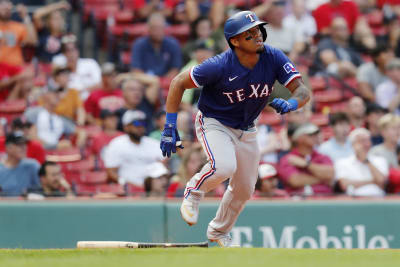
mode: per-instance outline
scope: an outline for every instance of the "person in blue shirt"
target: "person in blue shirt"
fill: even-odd
[[[177,40],[170,36],[165,36],[165,19],[163,15],[159,13],[154,13],[149,17],[148,24],[149,36],[141,37],[136,40],[132,47],[131,70],[138,72],[143,72],[149,74],[160,76],[166,76],[172,79],[174,77],[178,74],[179,70],[182,66],[182,58],[180,46]]]
[[[195,66],[188,70],[181,73],[171,82],[166,104],[166,122],[162,135],[160,147],[164,156],[169,156],[176,151],[177,147],[183,148],[176,127],[177,113],[184,89],[202,87],[201,94],[198,105],[199,111],[195,122],[197,136],[208,158],[207,164],[187,183],[182,204],[180,209],[182,217],[190,226],[197,223],[200,202],[206,192],[212,190],[220,184],[230,178],[229,185],[223,197],[215,218],[210,222],[207,232],[208,239],[212,242],[216,242],[221,246],[231,246],[232,242],[229,234],[246,202],[252,196],[255,187],[260,156],[256,136],[257,132],[255,121],[267,104],[276,79],[293,93],[290,99],[275,98],[270,104],[278,113],[284,114],[303,106],[310,99],[310,92],[302,81],[301,76],[293,64],[282,51],[264,44],[267,37],[265,22],[259,20],[254,12],[248,11],[242,11],[234,15],[227,20],[224,27],[224,33],[230,49]]]
[[[17,131],[7,135],[5,143],[6,147],[6,158],[0,164],[0,196],[18,196],[25,195],[28,191],[40,189],[40,183],[38,173],[40,165],[36,160],[32,159],[26,158],[26,144],[27,140],[22,133]]]

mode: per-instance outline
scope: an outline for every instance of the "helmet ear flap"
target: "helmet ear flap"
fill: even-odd
[[[266,25],[259,25],[259,28],[263,36],[263,42],[265,42],[267,38],[267,32],[264,26]]]

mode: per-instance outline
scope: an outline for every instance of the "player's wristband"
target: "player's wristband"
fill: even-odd
[[[166,124],[172,124],[176,125],[177,117],[177,113],[166,113]]]
[[[297,109],[298,107],[298,101],[296,99],[292,98],[287,101],[290,103],[291,107],[291,111],[293,111]]]

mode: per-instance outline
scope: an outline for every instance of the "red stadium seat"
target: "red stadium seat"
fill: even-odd
[[[314,77],[310,77],[309,80],[310,86],[312,90],[323,90],[327,88],[327,85],[324,77],[318,76]]]
[[[375,10],[366,15],[366,18],[368,23],[372,28],[382,26],[383,24],[383,18],[384,18],[382,10],[376,9]]]
[[[102,132],[102,128],[99,126],[95,125],[91,125],[89,126],[85,126],[80,128],[83,129],[86,133],[88,138],[91,138],[97,135]]]
[[[107,173],[103,171],[91,171],[87,172],[84,172],[80,173],[79,179],[79,183],[86,184],[103,184],[107,182]]]
[[[128,10],[123,10],[116,12],[114,15],[115,22],[117,25],[133,23],[131,22],[134,20],[134,16],[132,11]]]
[[[0,113],[20,113],[24,112],[27,106],[26,100],[22,99],[23,100],[9,100],[4,102],[0,102]]]
[[[79,172],[85,172],[94,170],[95,166],[95,164],[94,159],[90,159],[92,158],[88,159],[73,162],[63,163],[61,165],[64,173]]]
[[[143,195],[145,191],[143,187],[138,186],[131,184],[128,183],[127,186],[127,194],[130,195]]]
[[[166,35],[168,35],[172,36],[178,40],[181,44],[183,44],[188,40],[190,32],[190,28],[189,24],[180,24],[176,25],[172,25],[167,27],[166,30]]]
[[[89,184],[91,185],[85,184],[76,184],[75,187],[75,191],[78,196],[90,196],[101,193],[111,193],[116,195],[121,196],[125,195],[125,192],[124,187],[118,184],[101,184],[97,185]]]
[[[331,102],[337,102],[343,99],[343,93],[341,90],[337,89],[329,89],[327,90],[323,90],[314,92],[313,96],[313,100],[316,102],[324,102],[322,103]]]
[[[57,150],[50,150],[46,151],[46,160],[50,161],[59,162],[72,162],[81,160],[81,154],[79,148],[67,148],[69,149]]]

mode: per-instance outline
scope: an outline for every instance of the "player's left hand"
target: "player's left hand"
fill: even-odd
[[[280,98],[275,98],[269,105],[275,109],[278,113],[283,114],[284,114],[297,109],[297,101],[293,99],[291,99],[287,101],[287,100]],[[294,101],[292,102],[291,100],[292,100]]]
[[[176,147],[183,149],[185,147],[183,147],[175,124],[165,124],[165,126],[161,136],[160,148],[161,148],[163,156],[166,157],[164,156],[170,157],[172,153],[176,153]]]

